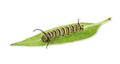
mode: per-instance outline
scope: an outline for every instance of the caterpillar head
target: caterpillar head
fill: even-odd
[[[46,33],[42,30],[40,29],[37,29],[33,30],[33,32],[37,30],[41,31],[44,35],[41,37],[41,39],[42,41],[47,43],[46,48],[48,47],[50,40]]]
[[[43,41],[44,42],[49,42],[50,41],[48,37],[44,35],[41,37],[42,42]]]

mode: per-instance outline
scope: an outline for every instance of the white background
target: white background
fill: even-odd
[[[0,64],[120,64],[120,42],[119,38],[120,34],[120,8],[120,4],[119,0],[69,0],[0,0]],[[10,46],[10,44],[24,39],[39,33],[40,32],[34,32],[33,34],[32,30],[39,28],[44,30],[52,28],[58,26],[67,24],[76,23],[78,18],[82,21],[91,22],[99,22],[109,17],[113,17],[111,21],[101,26],[97,33],[92,37],[84,40],[78,41],[72,43],[57,45],[52,45],[47,49],[44,47],[38,47],[18,46]]]

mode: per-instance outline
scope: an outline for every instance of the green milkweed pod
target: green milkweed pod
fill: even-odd
[[[100,26],[101,25],[110,20],[111,20],[111,17],[108,18],[100,22],[96,23],[86,23],[82,22],[84,23],[79,23],[79,21],[78,19],[78,23],[70,24],[57,27],[53,28],[49,30],[43,31],[40,29],[36,29],[33,31],[39,30],[43,32],[41,33],[40,33],[34,36],[28,38],[22,41],[11,44],[11,45],[18,46],[43,46],[47,45],[46,48],[48,45],[49,43],[49,45],[54,44],[59,44],[71,42],[84,39],[89,37],[95,34]]]

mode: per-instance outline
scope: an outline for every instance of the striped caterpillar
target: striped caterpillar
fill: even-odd
[[[58,28],[54,30],[47,32],[42,31],[44,30],[38,29],[33,30],[33,32],[37,30],[41,31],[44,35],[41,37],[41,39],[43,42],[47,42],[46,49],[48,47],[49,43],[51,40],[60,36],[64,36],[65,34],[69,35],[71,33],[82,30],[84,29],[84,25],[82,25],[79,23],[79,19],[78,18],[78,23],[76,23],[76,24],[64,27]]]

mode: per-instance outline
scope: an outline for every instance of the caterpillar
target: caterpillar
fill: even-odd
[[[37,29],[33,30],[33,32],[38,30],[42,32],[43,34],[43,36],[41,38],[42,41],[46,43],[47,43],[46,48],[48,47],[49,43],[52,39],[57,38],[61,36],[68,35],[74,32],[79,31],[84,29],[84,25],[82,25],[79,23],[79,19],[78,18],[78,23],[71,25],[59,28],[56,29],[48,32],[44,32],[43,30],[39,29]]]

